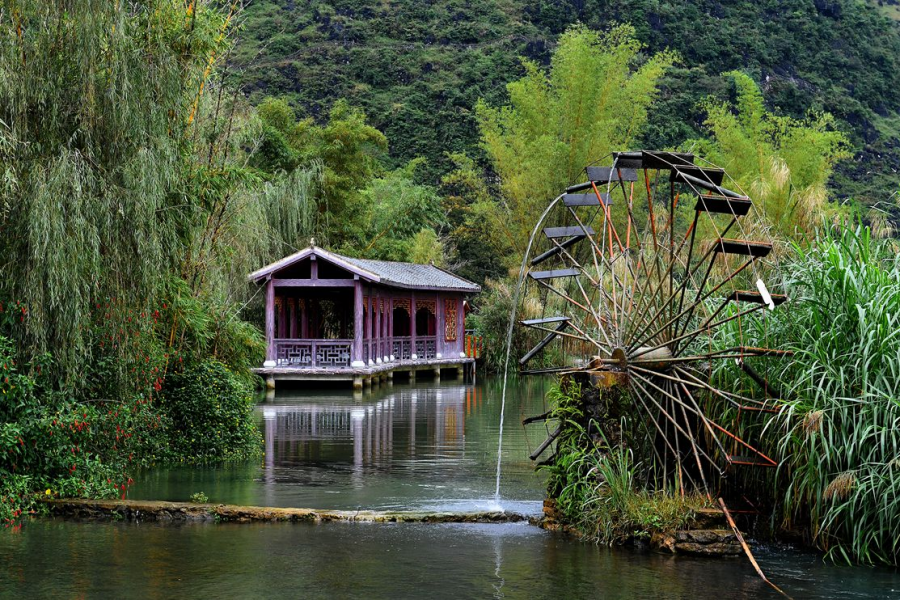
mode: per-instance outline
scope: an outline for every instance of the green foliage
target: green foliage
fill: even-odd
[[[706,125],[712,135],[710,142],[697,141],[693,143],[705,158],[724,168],[751,197],[761,226],[774,226],[776,233],[789,239],[803,239],[812,234],[824,215],[832,214],[835,219],[841,210],[827,203],[827,185],[837,161],[849,157],[847,136],[835,130],[832,116],[828,114],[811,114],[802,120],[776,115],[766,110],[760,88],[748,75],[738,72],[725,74],[733,79],[737,90],[735,106],[710,99],[705,105],[707,113]]]
[[[195,503],[203,504],[208,502],[209,500],[208,496],[204,492],[200,491],[190,495],[190,502]]]
[[[257,455],[260,449],[260,437],[252,418],[254,401],[249,387],[220,362],[210,360],[187,367],[184,371],[168,375],[159,404],[167,413],[173,428],[181,434],[170,440],[170,449],[174,456],[188,457],[199,462],[212,460],[245,458]]]
[[[165,446],[163,416],[153,409],[151,399],[142,396],[126,402],[78,403],[49,388],[53,366],[48,356],[27,364],[20,363],[10,339],[0,336],[0,483],[0,518],[7,527],[14,525],[24,512],[32,510],[36,496],[93,497],[123,496],[133,481],[129,475],[136,466],[150,462],[149,449]]]
[[[355,234],[355,246],[359,255],[375,259],[408,261],[412,259],[411,252],[416,237],[424,229],[433,229],[442,225],[444,221],[440,198],[432,187],[419,184],[415,180],[416,172],[423,165],[423,160],[414,160],[404,167],[390,172],[381,177],[375,178],[359,193],[359,203],[353,212],[359,217],[359,228]],[[419,238],[420,254],[424,239]],[[428,252],[433,256],[435,251],[432,247]]]
[[[477,123],[471,109],[479,98],[496,107],[506,102],[504,85],[523,76],[519,56],[545,65],[559,35],[576,22],[596,30],[607,30],[611,23],[631,23],[636,37],[652,54],[670,48],[682,56],[685,67],[670,69],[660,81],[660,94],[636,147],[673,148],[701,134],[704,115],[697,103],[709,95],[724,97],[728,86],[719,74],[741,68],[762,84],[768,108],[802,120],[810,110],[836,115],[838,129],[851,135],[861,161],[843,164],[835,180],[838,195],[875,202],[897,187],[897,152],[881,124],[900,108],[895,91],[900,85],[900,37],[896,24],[881,14],[889,7],[854,1],[810,2],[802,0],[721,3],[717,1],[616,3],[609,0],[486,0],[474,3],[458,0],[430,3],[408,0],[374,3],[363,0],[288,2],[281,0],[257,0],[246,7],[243,36],[235,54],[243,81],[254,97],[276,93],[321,121],[337,96],[363,108],[375,126],[390,138],[393,167],[419,156],[427,158],[431,183],[453,167],[445,152],[466,152],[479,159]]]
[[[744,332],[756,337],[750,341],[794,351],[793,359],[765,365],[767,377],[784,395],[782,411],[767,427],[764,450],[784,461],[772,479],[756,483],[756,490],[770,490],[785,526],[795,523],[808,528],[812,541],[832,556],[860,562],[898,564],[900,549],[895,533],[900,525],[900,438],[896,434],[900,413],[900,342],[897,334],[900,315],[900,262],[894,242],[874,240],[867,228],[822,230],[808,250],[796,249],[797,258],[784,268],[790,305],[767,316],[767,330],[762,322],[744,323]],[[729,369],[718,373],[719,381],[734,383],[740,376]],[[723,336],[735,335],[734,330],[725,330]]]
[[[664,51],[650,57],[636,66],[642,46],[635,38],[633,27],[621,25],[604,34],[580,26],[572,27],[561,36],[547,73],[535,62],[525,62],[526,76],[508,85],[510,105],[495,109],[482,102],[475,106],[484,148],[501,181],[503,201],[495,221],[503,235],[496,236],[498,240],[509,241],[514,255],[524,254],[533,225],[549,201],[568,185],[581,180],[584,167],[602,160],[614,150],[632,147],[647,120],[648,107],[658,92],[659,80],[676,59],[673,53]]]
[[[646,480],[646,466],[635,462],[632,450],[622,443],[610,444],[603,434],[595,435],[588,430],[603,431],[603,426],[588,415],[580,386],[571,382],[553,386],[547,393],[553,417],[563,427],[557,442],[555,460],[544,468],[548,473],[548,494],[554,498],[566,524],[575,528],[585,539],[609,545],[635,538],[649,538],[654,532],[669,532],[686,527],[698,509],[706,506],[710,501],[698,495],[683,496],[665,491],[650,491],[640,483]],[[626,427],[624,423],[619,425],[620,431]]]

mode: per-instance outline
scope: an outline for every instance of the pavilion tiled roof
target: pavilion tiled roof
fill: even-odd
[[[464,290],[474,292],[479,292],[481,287],[474,283],[435,266],[411,263],[352,258],[351,257],[341,256],[344,260],[364,270],[378,275],[381,283],[397,285],[409,288],[442,289]]]
[[[481,290],[480,286],[466,279],[433,265],[353,258],[337,254],[318,247],[312,246],[264,267],[248,275],[249,280],[260,282],[264,278],[273,274],[314,254],[318,257],[344,268],[363,278],[373,282],[391,286],[413,289],[458,291],[468,293],[476,293]]]

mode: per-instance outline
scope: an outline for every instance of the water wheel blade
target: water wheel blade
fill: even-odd
[[[558,332],[562,331],[569,326],[569,321],[567,317],[560,317],[566,320],[559,322],[555,332],[548,333],[540,342],[523,356],[519,361],[520,366],[526,364],[545,347],[558,336]]]
[[[715,242],[715,251],[720,253],[750,256],[754,258],[761,258],[766,256],[772,251],[772,244],[768,243],[733,239],[720,239]]]
[[[766,302],[761,294],[755,291],[740,290],[736,290],[729,295],[727,299],[731,301],[744,302],[763,305],[767,303]],[[774,305],[780,305],[787,301],[787,296],[782,294],[769,294]]]
[[[620,168],[614,169],[611,167],[587,167],[586,172],[589,180],[597,184],[606,184],[611,182],[615,183],[620,181],[629,182],[633,182],[637,181],[637,173],[634,169],[628,168]]]
[[[522,420],[522,425],[527,425],[536,422],[542,422],[547,420],[551,418],[552,411],[547,411],[542,414],[530,417],[527,417]]]
[[[583,240],[587,237],[582,232],[582,235],[574,236],[560,243],[556,246],[535,257],[531,261],[531,266],[534,266],[561,253],[566,249]]]
[[[706,190],[714,194],[731,198],[747,198],[744,195],[712,183],[704,179],[685,173],[678,174],[678,181],[692,186],[692,187]]]
[[[720,168],[716,168],[693,166],[686,166],[676,165],[671,175],[670,180],[674,182],[683,183],[688,183],[682,178],[685,174],[720,187],[724,179],[725,171]]]
[[[566,316],[554,316],[552,317],[548,317],[524,320],[519,322],[523,325],[531,327],[535,326],[558,323],[569,322],[570,318]]]
[[[727,457],[728,462],[733,465],[750,466],[769,468],[775,468],[777,465],[774,461],[768,460],[762,457],[751,455],[731,455]]]
[[[548,437],[529,457],[532,461],[537,459],[552,443],[562,432],[563,428],[561,423]]]
[[[695,210],[704,212],[737,216],[745,216],[750,210],[752,203],[749,198],[730,198],[725,196],[709,195],[698,196],[698,201]]]
[[[562,269],[530,272],[529,276],[535,280],[544,280],[558,278],[579,276],[580,272],[578,269],[572,268]]]
[[[550,239],[556,239],[581,235],[582,236],[595,234],[591,227],[572,226],[566,227],[548,227],[543,230],[545,236]]]
[[[690,153],[686,153],[659,151],[638,151],[634,152],[629,152],[613,153],[614,163],[617,167],[623,168],[642,169],[672,169],[678,166],[688,166],[693,165],[694,159],[694,155]]]
[[[593,206],[600,206],[602,198],[603,205],[608,206],[612,204],[612,201],[609,193],[601,193],[599,200],[596,193],[592,193],[588,194],[566,194],[563,198],[564,205],[570,207]]]

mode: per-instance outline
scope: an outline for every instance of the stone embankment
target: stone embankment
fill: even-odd
[[[66,518],[86,520],[119,520],[161,522],[307,522],[311,523],[332,522],[403,523],[492,523],[529,521],[528,517],[520,514],[505,512],[456,513],[434,512],[376,511],[363,510],[352,511],[240,506],[223,504],[124,500],[49,499],[44,502],[52,515]]]
[[[734,556],[742,554],[742,548],[732,530],[727,527],[723,513],[717,509],[703,509],[696,514],[686,529],[673,532],[653,532],[650,537],[650,548],[659,553],[703,556]],[[578,531],[562,522],[561,515],[554,501],[549,499],[544,501],[544,518],[540,524],[545,529],[562,531],[577,537],[581,537]]]

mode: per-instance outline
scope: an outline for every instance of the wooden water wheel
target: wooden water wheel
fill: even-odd
[[[710,490],[710,475],[722,474],[734,466],[774,467],[777,463],[739,436],[735,422],[742,414],[774,412],[778,396],[764,378],[765,361],[788,354],[777,349],[746,344],[745,340],[766,338],[746,331],[751,315],[776,309],[787,297],[769,291],[767,279],[772,277],[773,246],[762,227],[747,219],[753,201],[720,169],[686,153],[639,151],[613,154],[609,165],[586,167],[587,182],[572,186],[552,201],[536,226],[523,267],[524,288],[517,311],[529,350],[518,360],[522,374],[581,373],[621,387],[655,457],[678,484]],[[754,393],[719,388],[712,375],[723,361],[732,361],[759,389]],[[531,458],[551,446],[553,433]],[[709,410],[717,403],[725,403],[731,411]],[[765,319],[753,319],[756,328]]]

